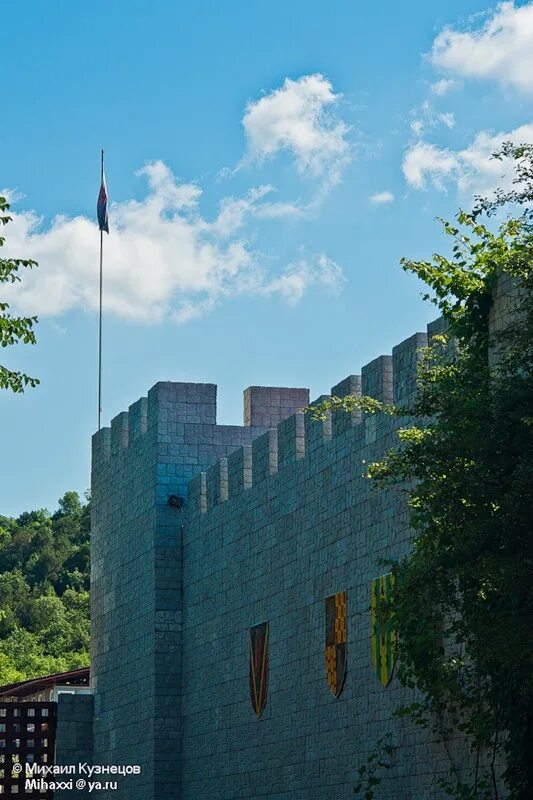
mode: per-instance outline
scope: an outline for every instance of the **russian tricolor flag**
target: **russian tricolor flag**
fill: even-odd
[[[108,198],[105,177],[103,170],[102,171],[102,179],[97,204],[97,217],[100,231],[104,231],[109,233],[108,214],[107,208]]]

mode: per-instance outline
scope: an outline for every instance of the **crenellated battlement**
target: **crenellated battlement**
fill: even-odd
[[[358,408],[350,412],[336,411],[319,421],[301,412],[309,403],[309,390],[300,388],[250,386],[243,392],[243,427],[217,425],[217,387],[213,383],[159,382],[143,397],[112,419],[110,428],[103,428],[93,436],[93,468],[97,474],[106,462],[127,461],[130,449],[148,437],[154,442],[158,466],[158,503],[164,504],[171,491],[188,496],[190,513],[204,513],[220,504],[239,496],[253,486],[316,455],[319,450],[359,425],[363,442],[374,441],[376,420],[363,415]],[[387,403],[405,403],[412,399],[416,386],[416,372],[421,350],[431,336],[442,331],[442,319],[428,324],[426,332],[418,332],[394,347],[391,355],[380,355],[362,367],[360,375],[351,374],[331,388],[331,394],[319,396],[315,405],[332,396],[367,395]],[[177,460],[181,463],[179,482],[177,478]],[[200,469],[204,478],[196,477]]]
[[[294,468],[300,461],[316,457],[316,452],[357,426],[361,426],[361,440],[367,444],[375,440],[376,418],[364,415],[358,408],[351,412],[337,411],[328,414],[325,420],[316,420],[300,411],[304,406],[302,394],[296,398],[302,403],[296,412],[277,420],[275,414],[268,414],[269,404],[275,398],[280,404],[280,395],[274,390],[261,387],[252,387],[245,392],[245,424],[260,421],[271,426],[270,430],[229,454],[226,458],[210,467],[204,477],[195,476],[189,488],[189,514],[207,513],[219,504],[238,497],[253,486],[275,475]],[[427,332],[417,332],[394,347],[391,355],[381,355],[362,367],[361,375],[350,375],[331,388],[331,394],[321,396],[310,405],[317,405],[332,396],[366,395],[385,403],[407,404],[415,395],[417,369],[421,349],[427,346],[428,338],[443,330],[442,320],[438,319],[427,326]]]
[[[277,427],[268,431],[255,439],[252,443],[252,474],[256,480],[261,480],[278,472],[278,434]]]
[[[110,427],[104,427],[93,435],[92,442],[93,471],[97,472],[105,463],[115,459],[126,459],[129,447],[151,435],[157,443],[164,457],[175,455],[171,446],[178,440],[182,440],[186,447],[186,455],[197,458],[203,464],[211,446],[229,447],[228,454],[240,440],[245,445],[266,429],[271,429],[298,409],[305,407],[309,401],[309,390],[303,388],[251,386],[243,392],[243,426],[217,425],[217,386],[213,384],[177,382],[158,382],[149,391],[147,397],[142,397],[112,419]],[[225,499],[225,487],[219,499]]]
[[[147,397],[142,397],[130,406],[127,412],[121,412],[111,420],[111,426],[102,428],[94,434],[92,439],[93,453],[93,467],[114,457],[121,457],[132,443],[144,437],[149,430],[170,435],[179,432],[180,426],[187,424],[197,424],[216,425],[216,396],[217,388],[215,384],[186,383],[182,382],[159,382],[150,389]]]
[[[293,388],[253,386],[247,388],[244,392],[244,405],[243,418],[245,427],[259,427],[272,428],[299,408],[305,407],[309,401],[309,390],[305,388]]]

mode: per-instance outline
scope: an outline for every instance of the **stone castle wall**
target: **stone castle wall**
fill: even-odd
[[[56,754],[56,764],[68,766],[92,762],[92,734],[93,712],[93,696],[88,694],[69,694],[64,692],[59,695],[57,703]],[[55,800],[67,800],[72,797],[72,789],[55,791]],[[88,800],[90,793],[86,790],[75,790],[74,797],[78,800]]]
[[[195,798],[317,798],[351,796],[357,766],[385,729],[402,692],[395,685],[383,690],[370,665],[369,584],[383,570],[378,559],[402,555],[409,546],[410,534],[404,500],[400,494],[373,492],[362,475],[366,462],[376,459],[395,442],[394,421],[383,414],[362,419],[360,412],[338,413],[322,424],[299,412],[308,402],[308,390],[251,386],[244,394],[244,426],[216,425],[216,387],[209,384],[160,383],[93,438],[93,570],[91,592],[93,607],[92,666],[95,692],[94,763],[140,764],[142,778],[122,778],[116,798]],[[362,392],[386,401],[402,402],[413,395],[418,354],[428,337],[420,332],[332,388],[333,395]],[[345,589],[348,603],[348,676],[342,695],[335,701],[326,685],[324,663],[324,597]],[[389,797],[431,797],[436,764],[445,769],[445,757],[414,732],[396,724],[396,733],[407,742],[408,771],[397,770]],[[248,686],[248,630],[253,624],[270,621],[271,678],[266,711],[259,720],[252,710]],[[185,509],[168,504],[170,494],[185,499]]]
[[[449,770],[447,755],[424,733],[391,716],[395,707],[412,697],[393,680],[388,689],[381,686],[371,666],[369,604],[370,580],[388,569],[380,562],[406,554],[412,538],[404,494],[398,490],[373,491],[363,475],[367,465],[396,443],[395,430],[403,421],[381,414],[337,413],[320,423],[299,412],[309,401],[308,390],[251,386],[244,394],[244,426],[223,426],[216,423],[216,385],[161,382],[93,438],[92,519],[92,668],[94,695],[94,764],[140,764],[141,777],[121,779],[113,800],[253,800],[337,800],[352,797],[358,768],[380,736],[391,730],[398,749],[394,769],[385,772],[381,793],[391,800],[433,800],[440,797],[436,781]],[[338,396],[361,392],[387,402],[409,401],[415,389],[416,364],[428,336],[419,332],[331,389]],[[341,590],[347,593],[348,671],[343,693],[335,700],[326,684],[324,656],[324,598]],[[266,621],[270,623],[270,684],[265,712],[257,719],[248,694],[248,633],[251,626]],[[508,312],[504,293],[497,294],[491,320],[494,329]],[[442,330],[441,320],[428,325],[428,335]]]
[[[147,394],[93,437],[92,497],[91,662],[94,696],[94,764],[140,765],[141,777],[120,779],[118,791],[108,794],[116,800],[169,800],[179,796],[181,737],[181,672],[184,655],[181,638],[183,602],[182,564],[184,511],[167,503],[171,494],[186,500],[188,483],[193,475],[265,431],[308,402],[308,390],[250,388],[245,395],[245,426],[217,426],[216,421],[216,386],[210,384],[160,383]]]
[[[371,579],[388,570],[379,560],[405,555],[412,537],[404,495],[397,491],[374,491],[363,476],[367,465],[396,443],[398,420],[381,414],[369,417],[340,412],[324,422],[314,422],[308,415],[296,414],[193,479],[190,487],[188,520],[184,535],[184,587],[182,709],[183,727],[182,798],[189,800],[260,798],[291,800],[339,800],[352,797],[358,768],[381,735],[390,731],[399,750],[397,764],[385,776],[380,792],[389,799],[428,800],[439,796],[435,780],[449,771],[446,753],[408,723],[391,720],[394,708],[413,697],[393,680],[387,689],[380,684],[371,665],[369,604]],[[420,332],[363,368],[361,376],[350,376],[330,391],[338,396],[359,391],[385,401],[404,402],[413,395],[418,351],[428,340]],[[324,598],[346,590],[348,614],[348,671],[344,690],[336,701],[326,684]],[[257,719],[250,701],[248,682],[248,631],[251,626],[268,620],[270,624],[270,686],[265,712]]]

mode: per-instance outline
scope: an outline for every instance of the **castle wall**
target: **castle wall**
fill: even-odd
[[[152,797],[153,775],[155,677],[154,660],[155,634],[155,599],[153,589],[156,517],[155,505],[157,432],[155,418],[147,425],[147,402],[145,398],[113,421],[112,429],[101,429],[93,438],[91,526],[91,676],[94,695],[93,758],[95,764],[133,764],[142,766],[139,778],[122,780],[131,798]]]
[[[399,757],[393,769],[385,772],[380,794],[392,800],[429,800],[437,797],[436,780],[450,768],[444,751],[409,723],[391,718],[395,707],[413,697],[394,680],[387,689],[380,684],[371,665],[370,580],[388,570],[379,560],[400,557],[408,551],[412,534],[403,492],[373,490],[363,475],[367,465],[397,443],[394,430],[401,422],[381,414],[369,417],[341,412],[324,422],[313,422],[308,415],[296,414],[191,482],[188,523],[184,535],[184,592],[182,702],[182,800],[228,800],[260,798],[271,800],[339,800],[352,797],[358,769],[379,737],[392,730]],[[357,391],[399,404],[413,396],[418,349],[426,343],[426,334],[416,334],[394,349],[392,356],[381,356],[363,368],[361,377],[352,375],[331,390],[337,396]],[[344,589],[347,593],[348,671],[343,693],[335,700],[326,683],[324,599]],[[258,719],[249,698],[248,628],[266,620],[270,625],[270,682],[265,712]]]
[[[374,491],[363,475],[368,465],[397,443],[395,430],[407,421],[382,415],[337,412],[321,423],[295,411],[309,403],[307,390],[251,386],[244,394],[244,426],[221,426],[216,424],[216,387],[210,384],[160,383],[93,437],[92,510],[92,669],[94,696],[94,764],[140,765],[141,776],[121,777],[114,800],[254,800],[338,800],[352,796],[358,769],[380,736],[391,730],[397,751],[392,770],[384,771],[380,793],[390,800],[436,800],[438,777],[449,775],[448,757],[426,733],[392,716],[395,707],[414,698],[393,679],[388,689],[380,684],[371,665],[370,580],[388,569],[381,561],[408,553],[412,535],[403,491]],[[351,375],[330,390],[338,396],[361,392],[387,402],[401,403],[414,397],[417,361],[428,336],[418,333],[363,367],[360,375]],[[336,700],[326,684],[324,598],[346,591],[348,671],[343,691]],[[266,706],[261,718],[256,717],[249,697],[248,634],[251,626],[267,621],[270,625],[270,682]],[[509,288],[504,282],[497,289],[489,323],[493,331],[506,327],[512,314],[507,299]],[[442,319],[428,325],[428,335],[443,332]]]
[[[116,800],[146,800],[179,798],[181,738],[180,688],[183,653],[181,637],[183,603],[182,570],[182,532],[185,510],[168,503],[171,494],[186,501],[188,483],[193,475],[263,432],[265,428],[308,403],[308,391],[295,389],[249,390],[245,402],[246,426],[220,426],[216,424],[216,386],[211,384],[157,383],[150,392],[93,437],[92,504],[92,571],[91,578],[92,628],[91,659],[94,696],[94,764],[140,765],[141,776],[120,778],[118,790],[108,794]]]
[[[489,363],[492,367],[496,367],[502,354],[502,346],[505,347],[505,342],[500,340],[501,335],[509,328],[519,324],[520,316],[525,311],[519,307],[524,299],[524,291],[511,276],[503,274],[498,279],[492,294],[492,301],[488,321],[492,340],[489,350]]]
[[[62,692],[58,697],[57,710],[56,745],[56,764],[68,766],[92,762],[92,733],[93,711],[93,696],[88,694],[70,694]],[[74,794],[71,789],[55,791],[55,800],[66,800]],[[78,800],[87,800],[91,795],[86,787],[85,790],[75,790],[74,797]]]

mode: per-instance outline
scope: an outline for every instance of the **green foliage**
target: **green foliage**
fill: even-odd
[[[482,213],[493,214],[508,202],[526,203],[533,199],[533,146],[505,147],[496,157],[517,159],[517,179],[511,192],[497,192],[495,200],[477,199],[473,214],[459,213],[456,224],[442,223],[452,241],[451,256],[434,255],[431,261],[402,261],[403,268],[417,274],[432,290],[425,296],[439,308],[447,327],[447,335],[435,338],[420,360],[418,397],[410,407],[395,410],[352,398],[345,407],[361,405],[368,414],[383,411],[408,417],[408,424],[398,431],[399,445],[366,472],[377,488],[394,486],[407,494],[414,534],[412,553],[395,565],[396,578],[394,604],[388,611],[398,635],[398,676],[403,685],[417,689],[418,701],[395,712],[432,731],[445,747],[450,759],[449,777],[440,784],[450,795],[463,800],[498,798],[500,765],[510,800],[527,800],[533,796],[533,762],[529,754],[533,731],[533,679],[531,644],[533,632],[532,549],[533,423],[533,227],[529,208],[517,218],[504,219],[493,231],[479,221]],[[489,316],[496,281],[511,277],[516,290],[515,325],[491,336]],[[464,736],[464,747],[473,752],[475,765],[470,774],[458,770],[449,742],[458,732]],[[335,404],[327,402],[319,410],[323,414]]]
[[[9,303],[0,301],[0,346],[4,348],[21,342],[25,344],[35,344],[36,340],[33,326],[37,321],[37,317],[15,317],[9,311]],[[0,364],[0,388],[9,389],[17,393],[24,392],[25,386],[35,387],[40,381],[20,371],[13,371]],[[32,259],[6,258],[0,258],[0,283],[13,283],[21,280],[18,272],[21,267],[30,269],[38,265]],[[0,196],[0,225],[5,226],[12,220],[5,212],[11,207],[4,197]],[[4,243],[5,239],[0,235],[0,248]]]
[[[392,761],[396,748],[392,743],[392,735],[389,733],[379,739],[367,757],[366,762],[359,766],[358,771],[359,777],[359,781],[354,788],[354,794],[363,798],[363,800],[374,800],[375,796],[375,791],[382,781],[381,770],[392,768]]]
[[[528,207],[533,201],[533,160],[532,155],[533,149],[531,144],[515,145],[509,141],[504,143],[499,151],[493,154],[493,158],[501,161],[506,158],[515,160],[515,174],[510,191],[498,188],[493,198],[477,197],[472,215],[476,218],[483,214],[491,215],[496,213],[504,206],[508,204],[519,204],[526,207],[525,216],[530,218],[533,214],[533,208]]]
[[[512,800],[525,800],[533,795],[533,773],[529,751],[533,721],[533,686],[530,645],[533,632],[533,575],[531,503],[533,472],[533,231],[527,214],[502,222],[494,233],[479,223],[479,215],[458,214],[458,226],[445,225],[445,231],[455,239],[452,259],[435,256],[431,263],[403,261],[404,267],[423,278],[433,288],[433,299],[447,322],[449,336],[438,339],[425,353],[419,372],[419,397],[410,411],[412,424],[398,433],[402,446],[371,467],[368,474],[382,484],[408,484],[411,521],[415,534],[412,554],[397,565],[397,589],[392,617],[399,637],[400,681],[421,691],[422,701],[410,710],[415,721],[424,720],[445,743],[453,731],[460,731],[477,756],[474,774],[467,781],[452,764],[448,792],[461,799],[498,797],[496,763],[503,758],[506,767],[503,775]],[[515,325],[491,338],[488,322],[492,294],[497,278],[512,277],[516,288]],[[521,179],[531,167],[533,148],[520,148]],[[502,202],[519,199],[518,195],[499,194]],[[525,198],[532,192],[524,186],[520,191]],[[489,349],[500,357],[489,359]],[[523,163],[528,152],[529,168]]]
[[[401,410],[392,405],[383,403],[369,396],[362,396],[348,395],[341,398],[334,396],[326,400],[308,407],[304,411],[310,414],[314,420],[325,420],[326,416],[329,411],[342,411],[349,412],[358,409],[370,414],[380,411],[390,415],[401,415]]]
[[[82,503],[76,492],[67,492],[59,502],[59,509],[52,515],[42,510],[23,513],[16,519],[0,516],[0,685],[51,673],[64,671],[88,664],[89,638],[89,578],[90,514],[89,503]]]

